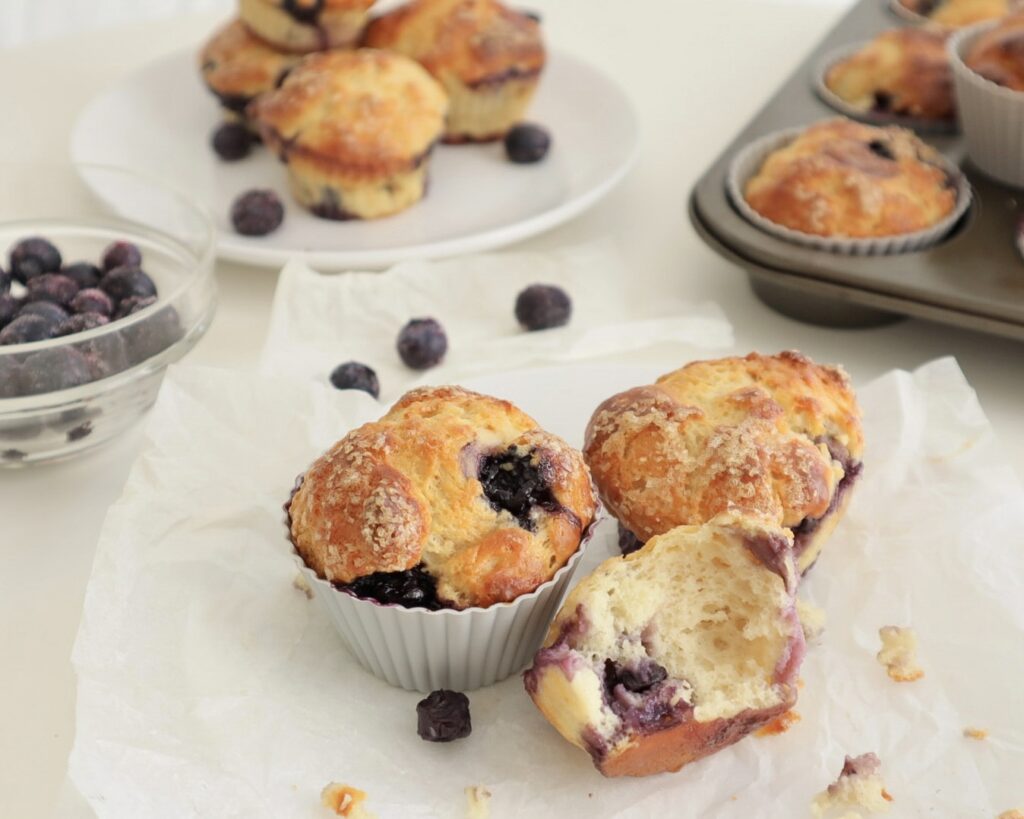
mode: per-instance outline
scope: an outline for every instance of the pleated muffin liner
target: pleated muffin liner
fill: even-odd
[[[773,133],[756,140],[737,153],[731,164],[726,182],[728,195],[733,204],[745,219],[763,231],[783,240],[806,247],[852,256],[877,256],[920,251],[936,245],[945,238],[970,207],[972,196],[971,187],[964,174],[956,165],[940,154],[939,159],[940,167],[956,180],[957,202],[951,213],[935,224],[919,231],[882,237],[860,238],[820,236],[792,229],[767,219],[749,205],[743,193],[747,182],[759,171],[770,154],[789,143],[805,130],[801,127]]]
[[[474,89],[459,82],[445,84],[445,89],[449,96],[449,114],[448,127],[443,141],[449,144],[489,142],[501,139],[510,128],[522,121],[536,92],[541,75],[539,71],[536,75],[514,77]]]
[[[528,666],[545,637],[550,624],[567,591],[570,582],[603,514],[599,506],[593,520],[584,532],[577,550],[553,576],[535,590],[507,603],[500,603],[484,608],[430,610],[377,603],[338,589],[311,570],[292,545],[295,562],[351,654],[364,669],[393,686],[425,693],[442,688],[466,692],[500,682]]]
[[[856,107],[840,97],[827,86],[826,79],[829,70],[839,62],[852,56],[872,41],[864,41],[836,49],[827,53],[815,67],[812,82],[815,93],[828,105],[845,116],[872,125],[895,125],[911,129],[918,133],[949,134],[959,133],[960,128],[957,119],[947,120],[880,113]]]
[[[965,63],[964,56],[977,38],[997,25],[999,21],[989,21],[964,29],[953,36],[948,45],[959,109],[969,157],[975,166],[987,175],[999,181],[1017,187],[1024,187],[1024,93],[1000,85],[979,75]]]

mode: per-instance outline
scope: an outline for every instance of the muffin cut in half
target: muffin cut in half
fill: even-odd
[[[525,687],[542,713],[568,741],[587,751],[605,776],[642,776],[674,770],[734,743],[796,704],[797,677],[806,646],[795,608],[796,573],[791,556],[792,534],[752,518],[725,514],[702,526],[681,526],[651,540],[639,552],[607,560],[572,591],[553,622],[547,639],[525,676]]]
[[[413,0],[405,5],[372,21],[368,27],[364,39],[364,45],[396,51],[418,61],[443,84],[450,97],[450,108],[445,138],[447,142],[478,142],[498,139],[523,118],[536,90],[546,57],[539,23],[532,17],[511,9],[494,0]]]
[[[282,50],[299,53],[355,46],[362,32],[373,0],[239,0],[239,13],[243,22],[262,39]]]
[[[605,506],[640,543],[682,524],[701,524],[726,511],[752,515],[795,531],[795,562],[802,573],[812,565],[845,509],[852,487],[860,473],[863,442],[859,408],[847,375],[841,368],[818,365],[800,353],[790,351],[771,356],[757,354],[693,363],[659,378],[655,384],[634,388],[609,398],[596,409],[586,429],[584,453]]]
[[[309,56],[291,71],[280,88],[259,98],[247,111],[258,124],[263,141],[287,165],[292,193],[298,202],[318,216],[333,219],[369,219],[392,215],[418,202],[425,193],[429,156],[443,132],[448,100],[442,88],[420,65],[400,55],[365,48],[357,51],[332,51]]]

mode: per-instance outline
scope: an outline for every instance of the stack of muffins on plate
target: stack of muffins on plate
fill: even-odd
[[[240,0],[239,18],[215,34],[200,52],[200,65],[204,80],[231,118],[241,120],[287,165],[291,191],[296,201],[318,216],[331,219],[372,219],[400,212],[426,195],[428,162],[436,144],[499,140],[523,118],[535,92],[547,56],[536,17],[509,9],[496,0],[414,0],[371,21],[368,12],[374,0]]]

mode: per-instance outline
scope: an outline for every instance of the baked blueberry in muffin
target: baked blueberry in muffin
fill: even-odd
[[[245,110],[249,103],[260,95],[276,87],[287,73],[301,59],[300,55],[283,53],[257,37],[239,20],[234,20],[218,31],[203,47],[199,55],[200,68],[204,82],[219,101],[229,119],[239,119],[246,123]]]
[[[905,28],[884,32],[855,52],[832,65],[824,76],[825,86],[846,104],[866,114],[940,121],[955,120],[956,112],[952,73],[946,49],[947,33],[928,29]]]
[[[548,581],[577,550],[596,513],[596,500],[583,458],[560,439],[540,429],[535,421],[510,403],[455,387],[420,388],[405,395],[382,419],[350,432],[307,470],[289,503],[290,537],[299,556],[322,579],[359,596],[411,607],[462,609],[511,601]]]
[[[956,28],[963,27],[987,20],[996,19],[1009,13],[1012,9],[1013,4],[1012,0],[897,0],[907,11],[920,16],[937,25],[948,28]]]
[[[593,414],[586,431],[584,453],[604,505],[640,543],[682,524],[700,524],[728,510],[754,516],[794,531],[794,558],[801,573],[811,566],[844,511],[852,487],[860,473],[863,444],[859,408],[847,375],[839,368],[818,365],[797,352],[786,352],[772,356],[759,355],[695,362],[659,378],[654,385],[636,387],[605,400]]]
[[[351,47],[356,43],[365,25],[368,11],[375,0],[239,0],[239,12],[241,19],[258,37],[282,51],[304,53],[334,48]]]
[[[1017,91],[1024,91],[1024,12],[1006,18],[990,30],[980,35],[970,48],[965,58],[966,65],[981,76],[999,85]]]
[[[933,227],[952,214],[958,205],[958,187],[937,151],[917,138],[911,131],[894,126],[877,127],[840,118],[814,124],[766,158],[758,171],[745,184],[743,195],[749,207],[772,223],[806,234],[829,237],[864,238],[899,236]]]
[[[496,0],[413,0],[406,4],[373,20],[368,27],[364,39],[366,45],[395,51],[417,60],[445,87],[451,102],[445,138],[449,142],[484,141],[499,139],[524,116],[536,89],[546,58],[539,23],[528,15],[511,9]]]
[[[795,608],[796,575],[791,554],[791,533],[757,519],[726,513],[701,526],[681,526],[656,537],[634,554],[608,559],[570,593],[551,626],[545,644],[524,676],[526,688],[536,705],[563,737],[590,754],[597,768],[607,776],[642,776],[674,770],[734,743],[793,706],[797,698],[797,677],[804,653],[804,639]]]
[[[287,166],[292,192],[297,201],[318,216],[335,219],[384,217],[398,212],[419,201],[425,193],[429,157],[444,128],[447,100],[444,91],[419,64],[397,54],[363,48],[357,51],[337,51],[309,56],[288,75],[282,87],[261,97],[248,110],[258,123],[264,141]]]

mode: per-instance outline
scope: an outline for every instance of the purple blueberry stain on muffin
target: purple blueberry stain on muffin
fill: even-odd
[[[309,25],[315,25],[317,22],[325,6],[325,0],[283,0],[281,7],[288,14],[297,21]]]
[[[421,565],[408,570],[392,572],[379,572],[363,576],[347,584],[338,584],[336,587],[359,598],[373,600],[384,605],[396,605],[408,608],[422,608],[433,611],[444,607],[437,596],[436,581]]]
[[[471,734],[472,728],[469,701],[464,693],[441,689],[431,693],[417,704],[417,733],[422,739],[432,742],[448,742],[467,737]]]
[[[440,364],[447,352],[448,342],[446,334],[440,323],[435,318],[416,318],[409,321],[399,333],[396,346],[399,355],[405,365],[415,370],[425,370]]]
[[[478,477],[485,496],[494,509],[507,511],[516,519],[521,527],[529,531],[536,529],[531,513],[537,508],[555,512],[562,507],[555,498],[552,489],[553,470],[549,461],[536,449],[523,450],[517,447],[509,449],[485,455],[481,458]]]
[[[559,286],[544,284],[535,284],[526,288],[518,294],[515,304],[515,316],[520,325],[528,331],[536,331],[567,325],[572,315],[572,302],[567,293]]]
[[[375,398],[379,397],[380,390],[379,381],[375,371],[366,365],[355,361],[349,361],[338,365],[330,374],[330,382],[337,390],[359,390],[367,393]]]
[[[30,237],[20,241],[10,250],[9,261],[10,272],[15,279],[23,284],[35,277],[47,273],[54,273],[60,270],[62,261],[61,254],[54,244],[42,237]]]
[[[284,217],[284,207],[280,199],[274,191],[267,189],[253,189],[242,194],[234,200],[230,213],[231,221],[235,231],[241,235],[255,237],[268,235],[282,225]]]

